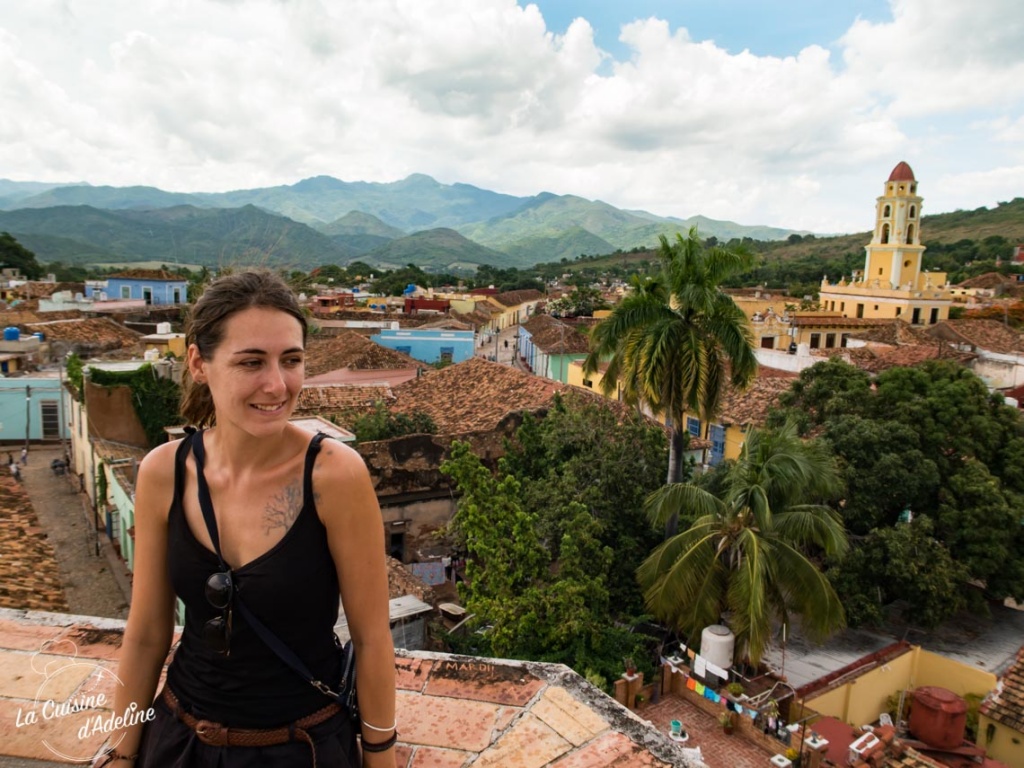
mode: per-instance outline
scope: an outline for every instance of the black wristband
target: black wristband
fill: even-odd
[[[373,753],[384,752],[392,748],[397,742],[398,733],[396,729],[392,734],[391,737],[383,742],[375,743],[366,741],[365,737],[362,738],[362,747],[363,751]]]

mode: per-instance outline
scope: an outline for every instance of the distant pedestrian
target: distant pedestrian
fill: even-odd
[[[22,448],[21,453],[21,462],[23,465],[27,465],[28,448],[27,446]]]
[[[11,474],[16,481],[20,481],[20,469],[17,463],[11,463],[9,466]]]

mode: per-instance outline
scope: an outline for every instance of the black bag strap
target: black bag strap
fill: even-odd
[[[234,599],[241,615],[261,639],[285,664],[322,693],[334,699],[343,706],[350,708],[354,701],[355,688],[354,684],[355,670],[351,641],[347,642],[343,650],[343,670],[338,692],[316,678],[297,655],[260,620],[252,612],[242,600],[236,585]],[[192,442],[197,471],[198,497],[204,520],[219,563],[226,570],[231,570],[222,557],[216,521],[208,485],[204,475],[205,451],[203,441],[203,432],[198,432]],[[305,499],[312,499],[312,468],[326,434],[317,432],[311,443],[304,463],[304,487]]]

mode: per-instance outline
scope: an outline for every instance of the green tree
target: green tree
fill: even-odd
[[[598,525],[593,534],[601,545],[613,549],[617,568],[610,571],[605,583],[619,614],[641,614],[644,605],[635,577],[635,570],[658,542],[659,536],[648,525],[642,509],[645,497],[663,482],[668,453],[663,430],[637,415],[617,413],[605,404],[572,392],[564,397],[556,397],[553,407],[541,419],[527,414],[514,437],[506,443],[506,467],[521,483],[520,499],[525,508],[536,516],[538,534],[554,560],[562,560],[561,541],[574,530],[575,510],[582,507]]]
[[[802,433],[806,434],[812,427],[826,424],[843,415],[854,415],[865,414],[870,405],[871,389],[871,377],[865,372],[837,358],[830,358],[802,371],[789,390],[779,397],[780,409],[769,415],[769,426],[778,426],[790,420],[796,420]]]
[[[968,577],[967,569],[953,558],[949,550],[932,535],[934,523],[926,516],[918,516],[911,523],[874,530],[836,567],[829,571],[829,577],[843,601],[849,623],[853,626],[882,623],[884,607],[900,600],[904,608],[904,617],[909,621],[927,627],[934,627],[953,616],[966,605],[963,586]]]
[[[825,424],[823,437],[835,453],[846,488],[842,515],[849,529],[853,534],[866,535],[876,527],[895,525],[902,511],[908,507],[917,510],[932,508],[941,482],[939,470],[935,462],[921,450],[919,433],[908,425],[892,420],[870,419],[855,415],[841,415]]]
[[[358,442],[385,440],[411,434],[435,434],[438,428],[428,414],[418,411],[407,413],[392,413],[383,402],[377,401],[372,412],[359,416],[352,424],[352,431],[356,436]]]
[[[600,525],[582,504],[570,502],[565,508],[571,522],[559,545],[560,559],[555,560],[536,534],[537,517],[522,506],[520,484],[501,460],[497,475],[491,473],[463,442],[455,442],[450,457],[441,470],[452,477],[461,495],[454,524],[467,552],[466,580],[459,587],[468,612],[475,614],[484,634],[473,638],[473,650],[479,654],[565,663],[590,679],[613,679],[621,669],[621,658],[627,655],[644,658],[643,638],[615,625],[609,618],[609,594],[606,584],[615,554],[600,542]]]
[[[736,387],[746,387],[756,374],[757,362],[754,352],[752,331],[744,313],[719,287],[725,279],[750,267],[752,259],[748,253],[717,247],[705,249],[694,226],[685,238],[679,233],[672,244],[662,235],[660,242],[661,276],[651,279],[633,278],[633,291],[591,330],[591,351],[583,363],[586,375],[595,373],[604,360],[610,361],[601,383],[606,394],[612,394],[620,384],[629,403],[643,403],[670,417],[672,426],[667,483],[680,482],[686,434],[682,428],[684,411],[699,413],[705,424],[716,414],[726,380]],[[672,520],[668,520],[668,532],[674,533]]]
[[[984,582],[990,594],[1001,599],[1007,596],[1024,599],[1024,520],[1019,499],[1005,492],[1000,482],[983,463],[968,457],[954,474],[948,478],[939,494],[939,502],[936,514],[936,533],[957,560],[966,566],[971,577]]]
[[[42,275],[42,268],[36,260],[35,254],[26,248],[9,233],[5,231],[0,233],[0,267],[15,268],[26,278],[32,280],[39,279]]]
[[[592,316],[595,310],[607,309],[609,305],[603,298],[599,290],[588,286],[579,286],[568,294],[548,303],[547,309],[548,313],[557,316],[579,317],[583,316],[588,317]]]
[[[820,502],[832,498],[840,486],[833,460],[825,447],[816,441],[802,441],[792,423],[777,429],[751,431],[735,464],[728,471],[720,497],[692,483],[667,485],[651,494],[648,506],[652,520],[660,524],[674,514],[693,521],[687,530],[665,540],[640,567],[638,574],[651,613],[693,638],[706,626],[726,620],[736,637],[736,653],[756,664],[768,643],[773,620],[789,624],[798,615],[806,634],[819,639],[844,625],[843,607],[834,590],[811,556],[815,553],[839,557],[847,550],[847,538],[839,514]]]
[[[515,649],[520,638],[518,631],[522,596],[542,579],[548,559],[535,533],[535,517],[524,510],[518,500],[520,485],[511,474],[495,477],[472,452],[468,444],[457,441],[452,444],[451,458],[442,464],[441,471],[453,478],[461,494],[456,515],[456,523],[467,551],[466,580],[460,586],[460,594],[469,612],[483,616],[491,626],[490,642],[494,651],[503,656]]]

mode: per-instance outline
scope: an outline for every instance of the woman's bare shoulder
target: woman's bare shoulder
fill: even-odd
[[[313,470],[313,485],[318,510],[322,518],[332,516],[331,511],[339,506],[350,507],[352,502],[375,498],[369,473],[362,456],[350,446],[332,439],[324,440]]]
[[[156,447],[147,454],[139,465],[136,483],[136,493],[143,496],[145,502],[150,495],[161,496],[173,492],[175,456],[182,440],[174,440]]]

